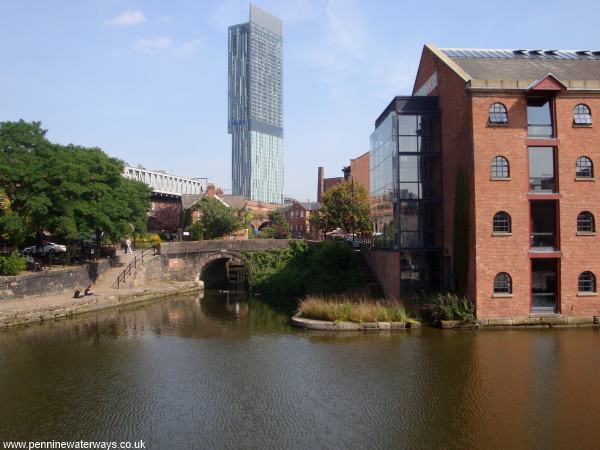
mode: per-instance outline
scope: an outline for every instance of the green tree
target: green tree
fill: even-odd
[[[278,210],[268,211],[268,220],[269,224],[262,229],[260,235],[261,238],[266,238],[285,239],[289,238],[291,234],[289,225],[285,215],[282,211]]]
[[[193,239],[216,239],[233,232],[241,228],[243,224],[240,220],[236,211],[227,207],[223,202],[213,197],[203,196],[193,207],[199,210],[199,217],[198,221],[186,230],[190,232]]]
[[[351,182],[344,182],[334,186],[323,194],[321,206],[313,222],[317,224],[320,230],[325,233],[339,228],[348,233],[352,232],[353,224],[355,233],[365,233],[371,231],[370,201],[368,192],[361,184],[355,183],[353,187]]]
[[[461,169],[456,175],[455,186],[455,198],[453,228],[453,282],[455,292],[460,296],[465,296],[467,291],[469,266],[470,236],[470,193],[464,173]]]
[[[31,123],[19,122],[0,122],[0,186],[10,203],[11,212],[18,217],[4,220],[0,226],[7,228],[9,222],[13,226],[20,221],[26,235],[41,240],[43,232],[49,232],[68,243],[78,238],[94,234],[98,237],[104,233],[114,239],[145,232],[151,192],[145,184],[123,178],[123,162],[115,158],[111,158],[98,148],[88,148],[72,145],[64,146],[51,143],[45,137],[46,132],[38,122]]]

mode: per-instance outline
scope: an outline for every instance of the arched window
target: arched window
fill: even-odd
[[[494,281],[493,290],[495,294],[512,294],[512,282],[511,278],[509,274],[505,272],[500,272],[495,276]]]
[[[579,214],[577,218],[577,232],[595,232],[595,223],[594,216],[589,211],[584,211]]]
[[[506,107],[501,103],[495,103],[490,106],[489,113],[489,124],[508,124],[508,119]]]
[[[573,113],[573,117],[574,117],[573,121],[574,125],[592,125],[592,121],[591,112],[588,106],[584,104],[579,104],[574,107]]]
[[[576,177],[581,178],[593,178],[593,164],[590,158],[583,156],[576,159]]]
[[[502,211],[495,214],[493,218],[493,232],[498,233],[511,233],[511,219],[509,214]]]
[[[505,157],[501,156],[497,156],[492,160],[491,169],[491,178],[508,178],[510,175],[509,165],[508,161]]]
[[[595,276],[592,272],[586,271],[579,274],[578,285],[578,292],[596,292],[596,280]]]

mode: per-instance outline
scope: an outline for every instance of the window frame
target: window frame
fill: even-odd
[[[581,211],[577,217],[577,233],[582,234],[595,234],[596,231],[595,226],[595,218],[593,214],[588,211]]]
[[[590,271],[584,271],[579,274],[578,281],[578,292],[588,294],[597,292],[596,277],[594,273]],[[581,279],[585,276],[589,276],[589,279]],[[582,285],[583,282],[583,287]]]
[[[583,155],[577,158],[576,163],[576,179],[594,179],[594,170],[593,163],[592,159],[587,156]],[[582,171],[589,168],[589,175],[584,175]]]
[[[495,102],[490,105],[488,112],[488,125],[493,126],[507,126],[509,122],[508,115],[508,111],[506,105],[500,102]],[[492,117],[496,118],[500,118],[500,120],[492,120]]]
[[[593,123],[593,117],[592,119],[591,109],[588,105],[583,103],[578,103],[573,109],[573,127],[591,127]],[[578,111],[578,108],[585,108],[586,112]]]
[[[496,155],[492,160],[490,168],[491,170],[491,179],[496,180],[503,180],[510,179],[510,164],[507,158],[501,155]],[[497,174],[499,173],[503,173],[506,172],[506,176]]]
[[[495,276],[493,282],[493,294],[498,295],[512,295],[513,291],[512,278],[507,272],[498,272]],[[499,279],[500,276],[504,279]]]
[[[505,211],[499,211],[494,214],[492,222],[492,231],[494,235],[499,234],[505,235],[512,233],[512,219],[509,213]]]

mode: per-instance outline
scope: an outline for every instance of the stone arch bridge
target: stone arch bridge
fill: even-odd
[[[254,240],[222,240],[190,241],[171,243],[161,243],[156,257],[146,263],[138,277],[137,284],[155,281],[203,281],[207,287],[217,287],[230,281],[238,281],[245,271],[244,263],[241,257],[241,253],[251,251],[260,251],[286,248],[289,244],[290,240],[262,239]]]

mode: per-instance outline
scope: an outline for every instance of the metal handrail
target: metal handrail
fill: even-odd
[[[129,262],[125,269],[118,275],[116,280],[111,287],[118,289],[120,288],[121,284],[125,283],[126,277],[131,275],[132,270],[136,269],[138,262],[142,263],[144,261],[144,257],[149,255],[151,253],[154,257],[157,253],[157,248],[151,248],[153,249],[144,250],[139,254],[135,256],[133,260]]]

